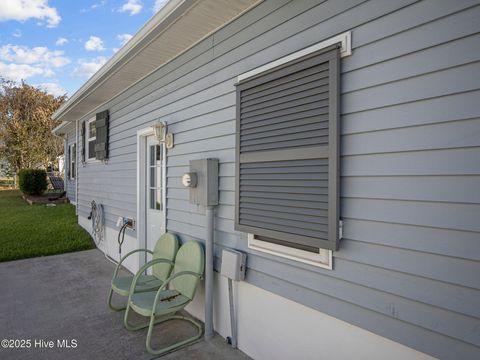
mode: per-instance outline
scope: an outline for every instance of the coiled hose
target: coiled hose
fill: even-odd
[[[92,222],[92,232],[95,243],[99,249],[101,244],[103,243],[104,231],[104,212],[102,203],[97,205],[94,200],[92,200],[91,205],[91,210],[89,218]],[[117,242],[118,240],[119,262],[122,256],[121,249],[124,241],[125,231],[128,224],[124,223],[118,234]],[[108,241],[104,242],[103,247],[105,258],[115,264],[118,264],[118,261],[109,256],[108,245]]]
[[[90,218],[92,222],[92,232],[95,243],[98,248],[103,241],[104,223],[104,217],[103,206],[100,204],[97,205],[95,201],[92,199],[91,206]]]

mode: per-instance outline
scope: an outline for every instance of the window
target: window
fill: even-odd
[[[76,175],[76,143],[69,145],[69,170],[69,177],[71,180],[75,179]]]
[[[94,117],[87,121],[81,122],[81,159],[83,165],[86,162],[102,161],[106,163],[108,161],[109,153],[109,110],[105,110],[98,113]]]
[[[149,194],[149,208],[155,210],[163,210],[162,197],[162,158],[163,160],[162,145],[149,145],[149,164],[148,168],[149,176],[149,184],[148,188]]]
[[[96,120],[97,119],[93,118],[86,122],[86,156],[87,160],[93,160],[97,157],[95,155],[96,133]]]
[[[339,233],[339,97],[340,57],[350,53],[350,33],[345,33],[246,73],[239,76],[237,86],[236,198],[235,219],[235,229],[249,233],[249,247],[260,251],[331,269],[331,250],[338,249]]]

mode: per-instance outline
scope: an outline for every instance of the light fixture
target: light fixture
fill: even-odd
[[[160,143],[164,143],[167,149],[170,149],[174,147],[173,134],[171,133],[167,133],[167,127],[165,123],[163,122],[158,121],[153,124],[154,135],[156,138]]]

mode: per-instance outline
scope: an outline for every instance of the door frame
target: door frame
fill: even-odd
[[[137,215],[136,223],[137,237],[139,248],[147,248],[146,229],[146,173],[145,169],[147,156],[146,151],[146,142],[148,136],[154,136],[154,130],[152,126],[150,126],[137,131],[137,207]],[[166,204],[166,158],[167,152],[165,148],[162,166],[162,182],[164,186],[162,188],[162,202],[164,205],[163,227],[166,232],[166,213],[167,209]],[[139,267],[145,264],[146,254],[139,252]]]

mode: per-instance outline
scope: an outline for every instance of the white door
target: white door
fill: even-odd
[[[164,145],[159,143],[153,135],[146,138],[145,161],[145,192],[144,190],[145,198],[145,236],[146,248],[153,250],[156,243],[159,238],[165,231],[164,225],[165,221],[165,214],[164,193],[165,187],[164,164],[165,152]]]

